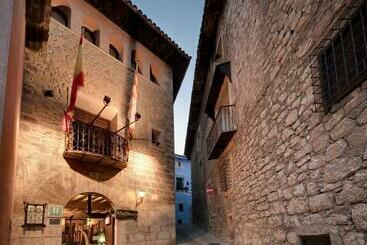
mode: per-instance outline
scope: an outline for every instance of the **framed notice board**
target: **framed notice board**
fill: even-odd
[[[45,211],[47,204],[38,204],[24,203],[25,217],[24,223],[23,227],[45,227]]]

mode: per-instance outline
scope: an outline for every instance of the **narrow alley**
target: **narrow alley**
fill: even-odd
[[[176,244],[179,245],[233,245],[230,242],[221,240],[209,233],[204,230],[201,229],[196,226],[190,225],[183,225],[178,227],[177,226],[176,235]]]

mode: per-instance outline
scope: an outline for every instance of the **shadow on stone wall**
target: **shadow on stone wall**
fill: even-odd
[[[66,159],[65,160],[72,169],[77,172],[91,179],[98,181],[105,181],[110,179],[120,172],[122,170],[108,166],[104,166],[92,163],[77,160],[64,158]]]

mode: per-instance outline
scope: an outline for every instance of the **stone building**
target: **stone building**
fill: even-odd
[[[232,239],[236,245],[243,244],[327,244],[339,245],[366,244],[367,218],[367,118],[366,1],[317,0],[267,1],[234,1],[206,0],[198,50],[185,152],[192,161],[193,221],[219,236]]]
[[[58,244],[71,244],[85,240],[107,244],[175,244],[175,216],[173,114],[173,104],[190,60],[189,56],[158,27],[129,1],[61,0],[44,1],[30,0],[27,5],[23,88],[16,156],[16,172],[11,234],[10,244]],[[84,58],[85,86],[79,90],[71,133],[66,135],[61,128],[63,114],[69,95],[81,32],[84,27]],[[127,122],[127,113],[136,67],[138,82],[137,110],[142,118],[135,124],[133,139],[127,143],[123,130],[117,133]],[[94,120],[105,105],[103,112]]]
[[[192,206],[191,173],[191,162],[184,156],[175,154],[175,175],[176,193],[175,197],[176,207],[176,225],[189,224],[191,223],[192,211]]]

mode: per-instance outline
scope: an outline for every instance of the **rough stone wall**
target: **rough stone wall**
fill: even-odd
[[[367,82],[365,82],[332,108],[329,113],[315,112],[313,91],[310,67],[310,55],[338,18],[345,12],[350,1],[317,1],[313,0],[277,1],[246,1],[228,1],[220,23],[218,32],[222,39],[224,60],[231,61],[231,70],[236,106],[236,118],[239,129],[219,160],[207,161],[205,141],[210,128],[205,114],[201,115],[200,127],[204,132],[201,141],[203,146],[199,154],[206,169],[204,173],[206,182],[202,187],[209,183],[216,187],[216,193],[208,196],[202,188],[202,198],[208,198],[207,228],[222,237],[229,237],[234,226],[234,244],[299,244],[298,235],[321,234],[330,234],[332,244],[366,244],[367,218],[367,123]],[[229,192],[224,193],[220,192],[218,164],[227,156],[232,157],[233,185]],[[198,160],[193,162],[193,171],[197,168]],[[200,183],[201,178],[193,178],[193,182]],[[227,218],[231,212],[233,221]],[[211,81],[212,71],[207,78]],[[193,201],[194,209],[198,204]]]
[[[55,21],[51,20],[49,41],[38,52],[26,48],[25,69],[20,128],[18,143],[18,160],[17,164],[14,215],[12,230],[12,244],[48,244],[61,244],[61,226],[49,225],[46,218],[47,227],[40,230],[26,230],[22,228],[24,217],[23,202],[66,205],[69,200],[80,193],[87,192],[97,192],[109,198],[116,209],[125,207],[135,209],[136,192],[142,188],[147,192],[144,202],[137,207],[139,213],[137,221],[118,221],[116,235],[117,244],[174,244],[175,238],[174,221],[174,174],[172,73],[169,67],[156,58],[155,62],[161,65],[160,87],[139,75],[138,96],[138,110],[143,118],[136,124],[134,137],[140,139],[132,142],[129,158],[128,167],[117,173],[110,171],[106,168],[88,167],[82,164],[78,169],[71,168],[63,157],[64,147],[64,134],[61,129],[62,110],[66,102],[66,86],[71,85],[77,50],[79,36]],[[101,102],[101,108],[103,95],[111,96],[112,101],[110,106],[116,108],[119,126],[124,125],[132,84],[133,74],[129,68],[100,49],[87,42],[84,49],[84,69],[86,73],[85,87],[80,91]],[[150,139],[152,126],[162,131],[161,146],[152,145]],[[42,92],[46,89],[54,89],[55,98],[45,98]]]
[[[201,160],[201,158],[199,155],[195,155],[192,159],[192,163],[191,167],[192,171],[191,170],[192,176],[192,192],[193,212],[192,216],[194,224],[201,226],[203,228],[207,228],[208,224],[208,217],[207,215],[208,211],[206,195],[205,193],[206,189],[205,166],[206,162]]]

